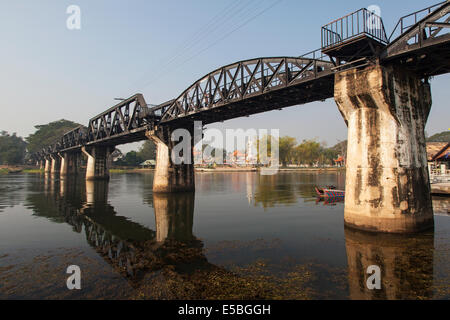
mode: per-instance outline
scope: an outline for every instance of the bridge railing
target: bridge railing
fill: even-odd
[[[446,3],[448,1],[444,1],[439,3],[418,11],[412,13],[407,15],[400,18],[394,29],[389,37],[389,42],[397,37],[401,35],[428,15]],[[428,27],[429,34],[433,33],[432,27]],[[416,43],[419,39],[415,39]]]
[[[318,62],[333,63],[329,55],[323,53],[322,50],[323,49],[317,49],[312,51],[311,51],[300,56],[300,58],[304,58],[308,59],[317,60]]]
[[[363,8],[334,21],[322,27],[321,37],[322,45],[322,50],[324,50],[339,45],[344,42],[363,36],[369,37],[382,43],[387,44],[388,40],[382,19],[377,15],[367,9]]]
[[[156,117],[157,118],[159,118],[164,114],[168,107],[170,107],[175,100],[176,99],[173,99],[153,107],[149,109],[149,113]]]

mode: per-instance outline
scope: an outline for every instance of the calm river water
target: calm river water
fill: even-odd
[[[109,182],[86,182],[82,180],[53,180],[37,174],[0,175],[0,299],[286,299],[448,299],[450,295],[450,216],[445,213],[450,205],[449,199],[434,199],[436,230],[411,237],[366,234],[343,228],[344,203],[317,202],[313,189],[315,185],[335,185],[343,189],[345,180],[344,173],[321,173],[283,172],[275,176],[262,176],[253,172],[230,173],[196,173],[196,194],[157,195],[152,193],[152,174],[113,174]],[[371,265],[379,265],[382,271],[382,290],[370,290],[366,288],[367,268]],[[75,264],[81,269],[81,290],[67,290],[67,268]]]

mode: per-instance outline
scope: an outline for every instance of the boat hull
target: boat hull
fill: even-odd
[[[344,198],[345,196],[345,191],[341,190],[334,189],[330,189],[324,188],[320,189],[316,187],[316,191],[319,197],[328,198]]]
[[[345,197],[345,191],[341,190],[333,190],[323,189],[324,193],[324,197],[335,198],[341,198]]]

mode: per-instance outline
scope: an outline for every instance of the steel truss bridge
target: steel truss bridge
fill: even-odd
[[[450,72],[450,1],[448,0],[400,18],[393,32],[388,37],[381,18],[366,9],[361,9],[323,26],[321,34],[322,48],[299,57],[266,57],[240,61],[217,69],[196,81],[176,98],[154,107],[149,107],[141,93],[137,94],[121,102],[89,120],[88,127],[79,127],[63,135],[55,145],[49,146],[33,156],[36,160],[52,153],[78,151],[83,146],[101,145],[112,146],[146,139],[145,132],[161,125],[180,127],[194,120],[200,120],[205,124],[221,121],[315,101],[321,101],[334,96],[334,74],[340,71],[378,63],[382,65],[393,64],[401,65],[427,79],[430,77]]]

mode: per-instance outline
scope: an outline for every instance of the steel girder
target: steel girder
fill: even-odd
[[[329,60],[323,60],[300,57],[277,57],[273,58],[261,58],[242,61],[217,69],[198,80],[187,89],[176,99],[159,108],[162,114],[161,122],[164,123],[197,113],[257,97],[281,89],[292,87],[304,82],[310,81],[330,73],[333,63]]]
[[[99,140],[112,139],[116,136],[122,135],[134,130],[153,123],[155,118],[146,103],[142,94],[137,94],[114,106],[102,113],[90,119],[87,131],[86,143],[90,143]]]
[[[433,76],[450,72],[450,1],[445,2],[413,13],[400,19],[391,36],[399,32],[399,36],[396,39],[392,40],[381,54],[381,58],[382,62],[395,62],[407,66],[410,70],[421,74],[425,77]]]

